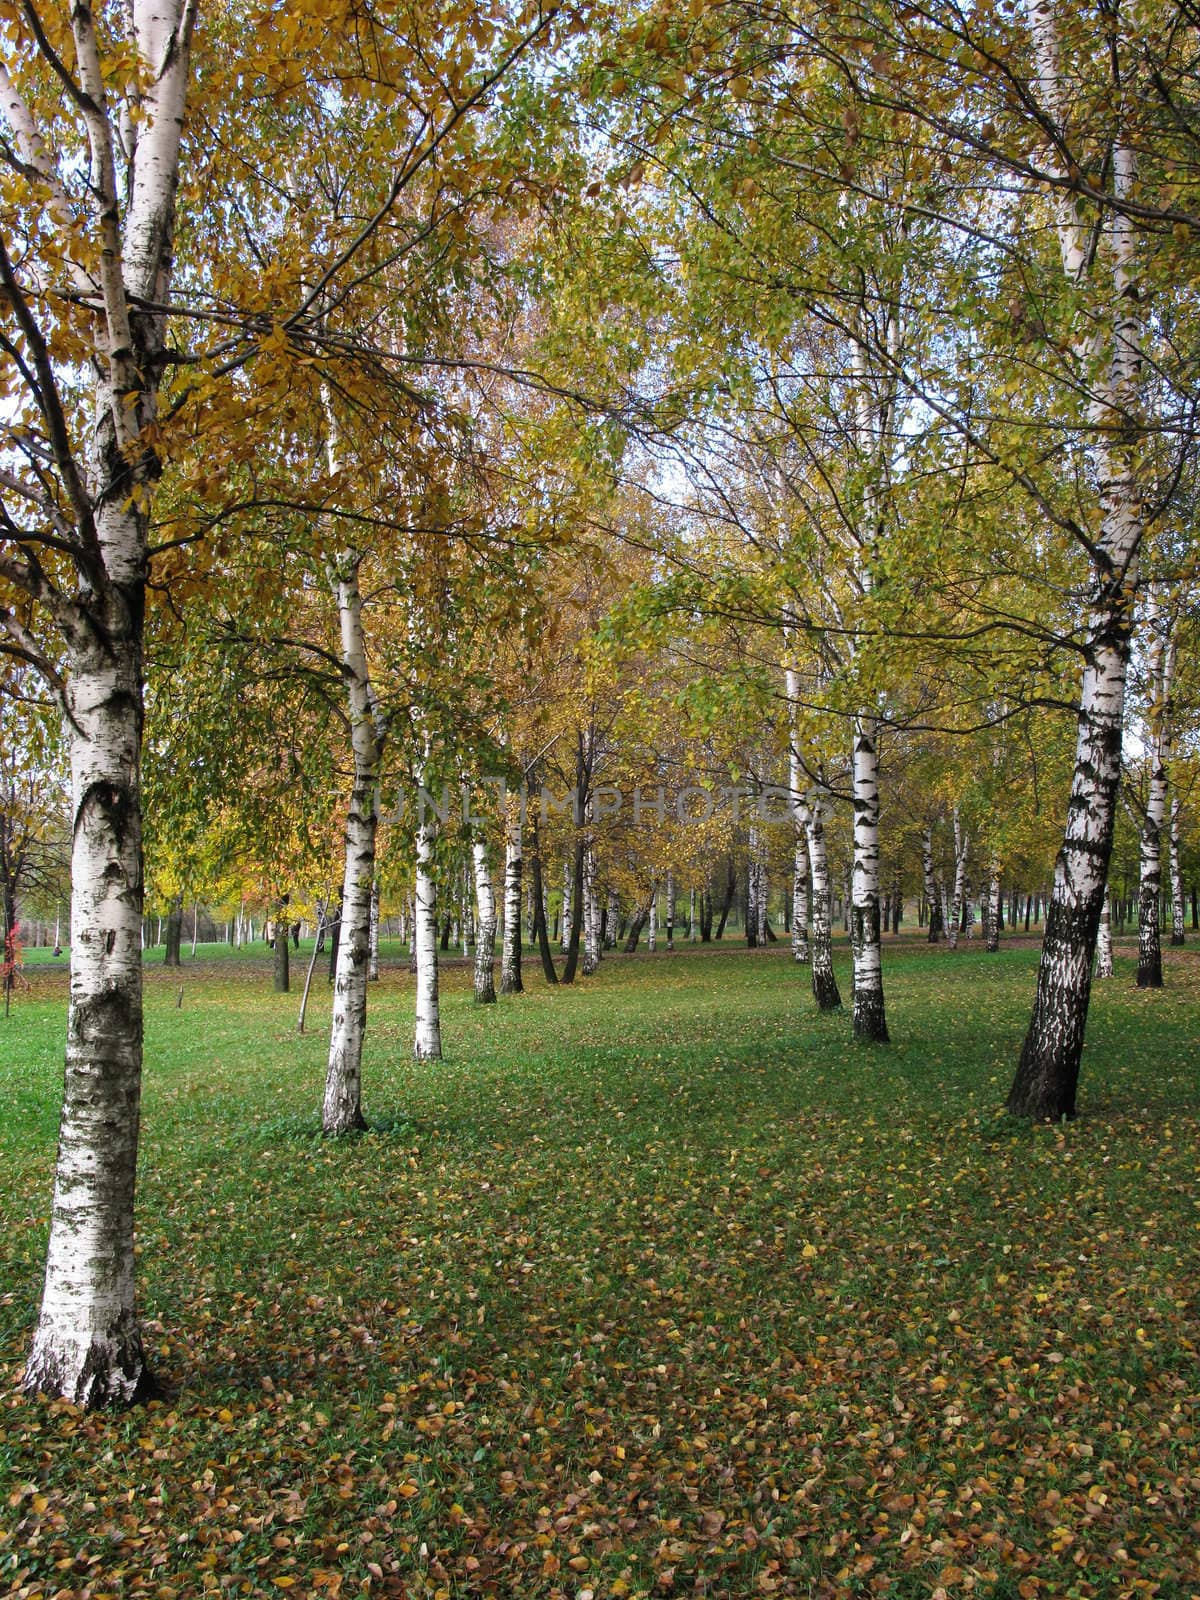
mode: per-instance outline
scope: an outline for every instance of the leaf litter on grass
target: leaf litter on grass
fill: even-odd
[[[335,1147],[313,1138],[322,1041],[277,1036],[275,998],[223,968],[196,1001],[215,1031],[184,1027],[168,995],[151,995],[139,1230],[143,1314],[165,1397],[125,1417],[97,1417],[9,1396],[0,1417],[4,1486],[0,1578],[20,1595],[376,1594],[539,1597],[717,1595],[1190,1595],[1200,1592],[1200,1449],[1197,1444],[1197,1086],[1179,1071],[1179,1038],[1196,1024],[1195,967],[1180,968],[1157,1008],[1113,986],[1098,994],[1079,1124],[1031,1130],[996,1118],[1028,999],[1035,955],[1007,952],[998,966],[914,950],[888,971],[895,1050],[856,1052],[842,1020],[813,1016],[801,974],[781,960],[682,955],[660,991],[646,965],[607,963],[598,981],[565,998],[539,989],[481,1015],[457,973],[447,986],[447,1063],[410,1062],[411,992],[400,978],[373,994],[366,1100],[385,1130]],[[48,1194],[2,1240],[7,1371],[15,1379],[35,1307]],[[4,1187],[23,1194],[52,1155],[8,1119]],[[44,1028],[62,1027],[57,1000],[46,999]]]

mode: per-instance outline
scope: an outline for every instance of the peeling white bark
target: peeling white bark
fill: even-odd
[[[1183,883],[1180,865],[1179,817],[1180,803],[1177,796],[1172,798],[1170,810],[1169,851],[1169,861],[1172,913],[1172,933],[1171,942],[1174,947],[1185,944],[1185,913]],[[56,932],[56,947],[58,942]]]
[[[354,774],[345,832],[345,861],[340,930],[334,978],[331,1032],[323,1108],[323,1132],[330,1137],[366,1128],[361,1101],[361,1073],[367,1014],[367,990],[374,911],[376,929],[375,862],[378,815],[377,798],[386,732],[370,679],[359,580],[360,553],[347,549],[331,562],[328,576],[338,609],[343,677],[348,701]]]
[[[1120,772],[1126,686],[1143,521],[1140,487],[1140,307],[1133,226],[1117,213],[1108,221],[1113,293],[1106,310],[1111,328],[1109,372],[1095,409],[1101,529],[1094,545],[1087,655],[1081,688],[1075,766],[1063,843],[1057,857],[1032,1017],[1008,1101],[1012,1113],[1051,1120],[1074,1116],[1079,1069],[1090,996],[1091,974],[1111,851]],[[1042,75],[1053,79],[1043,91],[1061,97],[1049,0],[1035,0],[1030,12]],[[1113,151],[1113,183],[1119,196],[1132,196],[1136,176],[1133,152],[1118,138]]]
[[[815,1000],[822,1011],[841,1010],[841,999],[832,963],[831,936],[831,888],[824,832],[825,806],[823,796],[815,793],[809,803],[807,829],[812,878],[811,981]]]
[[[141,948],[143,880],[140,779],[144,606],[150,496],[159,465],[139,436],[155,417],[164,317],[132,308],[140,298],[162,303],[169,289],[180,134],[189,72],[194,6],[181,0],[134,0],[130,17],[142,75],[140,134],[126,185],[119,182],[95,13],[83,5],[69,11],[78,78],[89,98],[81,117],[88,139],[90,230],[99,263],[97,280],[77,273],[76,285],[100,294],[94,355],[96,420],[85,487],[73,462],[59,461],[68,500],[77,510],[82,583],[77,600],[45,598],[63,634],[67,677],[64,698],[73,808],[70,990],[63,1104],[46,1270],[39,1317],[23,1379],[26,1390],[63,1396],[82,1406],[132,1403],[150,1383],[134,1305],[133,1210],[142,1060]],[[24,101],[4,69],[0,97],[24,159],[36,170],[46,167],[55,193],[51,162]],[[50,216],[64,222],[60,190]]]
[[[929,910],[929,927],[928,940],[932,943],[938,942],[944,930],[943,897],[935,872],[933,848],[933,832],[931,822],[922,831],[922,864],[924,887]]]
[[[442,1058],[438,980],[438,956],[437,901],[434,871],[434,855],[436,839],[436,819],[428,813],[418,823],[415,838],[415,880],[413,926],[413,947],[416,969],[414,1056],[420,1060]],[[423,770],[417,782],[425,782]]]
[[[853,1030],[856,1037],[883,1043],[888,1039],[883,989],[880,918],[878,758],[873,728],[861,722],[856,729],[853,751],[854,854],[851,899],[851,936],[854,965],[854,989]]]
[[[472,847],[477,911],[474,977],[474,996],[476,1004],[493,1004],[496,1000],[494,976],[496,928],[496,909],[487,841],[481,834],[476,834]]]
[[[1175,661],[1175,644],[1168,614],[1152,592],[1149,621],[1150,639],[1148,658],[1149,704],[1147,708],[1148,750],[1150,777],[1139,847],[1139,951],[1137,987],[1161,987],[1163,982],[1159,917],[1162,892],[1162,839],[1166,814],[1173,740],[1172,698]]]
[[[1113,951],[1111,933],[1110,895],[1106,888],[1104,896],[1097,938],[1096,959],[1096,976],[1099,980],[1113,976]]]
[[[506,839],[504,901],[504,920],[501,977],[501,994],[523,993],[521,928],[523,869],[522,796],[509,794],[506,803]]]
[[[955,860],[953,891],[949,909],[947,937],[950,948],[956,950],[960,931],[966,891],[966,871],[970,845],[969,835],[962,827],[958,807],[953,810],[953,829]]]
[[[584,852],[583,869],[584,948],[582,963],[582,972],[584,976],[592,975],[598,970],[601,959],[601,915],[597,887],[597,873],[593,846],[590,837]]]

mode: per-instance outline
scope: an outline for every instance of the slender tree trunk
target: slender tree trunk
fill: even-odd
[[[544,976],[547,984],[558,985],[558,977],[552,954],[546,914],[546,896],[543,878],[538,810],[536,806],[530,813],[531,839],[531,873],[534,895],[534,936],[537,942]]]
[[[288,895],[283,895],[278,903],[272,925],[273,930],[274,970],[274,990],[278,993],[288,993],[290,986],[290,978],[288,936],[289,920],[288,907]]]
[[[707,886],[701,890],[700,901],[700,938],[703,943],[712,942],[713,922],[713,907],[711,889]]]
[[[736,865],[731,854],[728,863],[725,891],[720,915],[717,928],[714,937],[717,942],[722,939],[737,888],[737,880]]]
[[[589,840],[584,852],[584,948],[582,970],[584,976],[593,975],[599,968],[601,957],[601,916],[596,883],[596,866],[593,848]]]
[[[1008,1100],[1010,1112],[1047,1121],[1073,1116],[1090,994],[1091,972],[1110,860],[1120,772],[1126,683],[1143,525],[1141,497],[1140,338],[1141,297],[1134,256],[1134,224],[1118,209],[1107,220],[1115,296],[1102,291],[1101,303],[1114,305],[1108,377],[1100,379],[1094,417],[1099,426],[1094,449],[1101,514],[1099,535],[1090,546],[1092,585],[1087,652],[1081,687],[1074,778],[1046,923],[1034,1010]],[[1067,121],[1053,10],[1041,5],[1029,13],[1043,94],[1058,125]],[[1081,282],[1094,255],[1088,227],[1070,202],[1064,202],[1058,225],[1066,275]],[[1132,195],[1136,180],[1135,158],[1120,129],[1112,150],[1112,181],[1119,200]]]
[[[824,804],[820,795],[815,795],[810,803],[807,824],[809,852],[812,875],[812,910],[811,977],[814,997],[821,1011],[840,1010],[842,1003],[832,963],[831,934],[831,892],[824,831]]]
[[[1169,842],[1169,870],[1171,889],[1172,929],[1171,946],[1182,946],[1185,942],[1185,911],[1183,887],[1180,865],[1179,822],[1180,803],[1177,796],[1172,798],[1170,809]],[[56,948],[58,943],[56,926]]]
[[[752,826],[748,831],[748,838],[744,933],[748,948],[756,948],[760,942],[760,918],[759,903],[762,890],[758,831]]]
[[[583,834],[579,832],[575,843],[571,878],[572,890],[570,901],[570,925],[571,931],[561,983],[568,986],[574,982],[579,962],[582,928],[583,862],[585,845]]]
[[[372,885],[369,936],[368,982],[380,981],[380,887],[377,879]]]
[[[566,954],[570,945],[572,932],[571,921],[572,869],[571,859],[564,860],[561,912],[560,944],[562,953]]]
[[[183,894],[172,896],[166,921],[164,965],[174,967],[181,967],[181,954],[183,911]]]
[[[483,835],[478,833],[472,845],[477,909],[474,984],[475,1004],[495,1004],[496,996],[494,977],[496,925],[496,909],[487,842]],[[534,877],[536,882],[540,874],[535,856]]]
[[[1162,899],[1162,836],[1166,819],[1173,726],[1172,695],[1176,646],[1168,633],[1170,623],[1152,590],[1149,624],[1151,635],[1149,667],[1150,704],[1147,719],[1149,730],[1150,779],[1140,841],[1139,862],[1139,955],[1136,984],[1140,988],[1163,987],[1159,918]]]
[[[1099,979],[1108,978],[1113,975],[1113,951],[1111,933],[1110,897],[1106,888],[1104,896],[1097,938],[1095,976]]]
[[[853,751],[854,855],[852,886],[852,947],[854,963],[853,1010],[853,1030],[856,1037],[876,1042],[888,1041],[883,988],[880,922],[878,761],[873,728],[861,721],[856,729]]]
[[[950,949],[956,949],[966,907],[966,870],[969,851],[969,835],[962,829],[958,807],[953,810],[953,826],[955,861],[953,894],[947,918],[947,933]]]
[[[997,953],[999,949],[999,937],[1002,920],[1002,904],[999,862],[993,862],[985,894],[985,950],[990,953]]]
[[[648,913],[647,942],[648,953],[656,953],[658,921],[658,892],[657,887],[655,883],[652,887]]]
[[[665,898],[665,921],[666,947],[668,951],[674,951],[675,903],[675,883],[673,871],[669,870],[666,877]]]
[[[631,923],[624,947],[624,954],[633,954],[636,950],[642,933],[646,927],[649,917],[653,894],[653,886],[651,892],[642,906],[637,909]]]
[[[523,993],[521,961],[522,951],[522,932],[521,928],[523,860],[522,839],[522,819],[523,793],[507,798],[503,944],[502,949],[501,994]]]
[[[943,935],[942,893],[935,874],[932,832],[932,824],[927,824],[922,832],[922,869],[929,914],[928,942],[937,943]]]
[[[808,928],[809,914],[809,862],[807,817],[808,807],[799,796],[799,772],[792,777],[792,810],[796,831],[793,861],[793,877],[791,911],[791,944],[793,961],[805,965],[810,959]]]
[[[331,561],[328,576],[338,608],[343,676],[347,691],[354,773],[345,831],[345,863],[333,991],[331,1030],[323,1106],[323,1132],[332,1138],[366,1128],[361,1101],[361,1068],[367,1016],[367,990],[373,923],[377,931],[378,904],[375,895],[375,863],[378,817],[377,794],[384,750],[385,730],[370,681],[359,580],[360,554],[347,550]]]
[[[307,966],[297,1024],[297,1032],[302,1035],[305,1031],[306,1015],[312,980],[319,953],[319,942],[315,937],[313,951]],[[331,890],[327,892],[325,900],[318,905],[316,930],[319,935],[323,927]]]
[[[438,977],[438,948],[437,902],[434,860],[437,822],[427,814],[419,817],[415,838],[414,947],[416,976],[414,1055],[418,1060],[442,1058]]]

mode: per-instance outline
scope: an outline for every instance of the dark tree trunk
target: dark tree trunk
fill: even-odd
[[[183,897],[180,893],[172,898],[166,923],[164,965],[171,967],[180,967],[183,920]]]
[[[530,866],[533,903],[533,934],[538,946],[544,976],[547,983],[557,985],[559,981],[552,954],[546,918],[543,878],[537,808],[530,808],[531,835]]]
[[[329,924],[329,980],[332,984],[335,978],[340,939],[342,916],[342,908],[340,893],[337,912]]]
[[[289,922],[287,912],[288,896],[283,896],[279,904],[273,924],[274,934],[274,990],[278,993],[288,993],[290,985],[289,962]]]
[[[636,950],[642,933],[648,920],[650,903],[648,899],[644,906],[638,909],[633,918],[623,949],[625,954],[633,954]]]
[[[731,855],[729,862],[727,881],[721,912],[716,932],[714,936],[718,942],[722,939],[728,918],[737,889],[737,875],[735,865]]]

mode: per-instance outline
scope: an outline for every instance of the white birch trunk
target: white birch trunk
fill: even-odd
[[[803,774],[794,732],[789,735],[789,806],[795,830],[795,841],[793,865],[791,947],[793,959],[797,964],[806,964],[810,959],[808,928],[809,911],[808,890],[809,868],[808,831],[808,806],[803,791]],[[790,725],[793,711],[800,698],[800,678],[796,668],[789,666],[785,673]]]
[[[506,806],[506,833],[503,942],[501,976],[501,994],[523,993],[521,931],[523,860],[522,819],[522,795],[508,795]]]
[[[984,918],[985,948],[988,953],[997,953],[999,949],[999,940],[1001,913],[1001,899],[1000,866],[998,862],[993,862],[985,892],[985,913]]]
[[[794,847],[793,866],[791,946],[793,959],[797,964],[807,964],[810,959],[808,932],[809,904],[808,884],[809,862],[806,828],[799,823]]]
[[[1106,888],[1104,896],[1097,938],[1095,975],[1099,980],[1113,976],[1113,951],[1111,933],[1110,895]]]
[[[841,1010],[841,999],[832,963],[831,936],[831,889],[824,830],[825,814],[823,797],[817,794],[812,797],[808,810],[807,830],[812,879],[811,979],[814,997],[821,1011]]]
[[[928,942],[937,943],[944,929],[943,895],[936,877],[934,864],[932,824],[927,824],[922,831],[922,867],[926,898],[929,909],[929,925]]]
[[[1169,865],[1172,912],[1172,946],[1182,946],[1185,942],[1185,913],[1183,884],[1180,863],[1179,817],[1180,803],[1177,796],[1172,798],[1170,809],[1169,848]],[[56,948],[58,942],[56,929]]]
[[[143,870],[140,777],[144,618],[150,496],[160,466],[141,438],[155,420],[165,317],[139,308],[163,303],[169,295],[178,165],[195,10],[184,0],[135,0],[128,14],[141,82],[142,118],[132,137],[124,183],[117,178],[117,153],[95,15],[84,5],[70,11],[75,72],[86,102],[80,116],[88,141],[88,199],[96,247],[95,429],[85,487],[73,462],[62,466],[77,513],[82,582],[80,596],[52,606],[64,639],[67,679],[63,695],[71,770],[72,822],[71,969],[63,1103],[43,1295],[23,1382],[26,1390],[64,1397],[82,1406],[131,1404],[150,1385],[134,1305],[133,1211],[142,1063],[142,959]],[[35,172],[48,164],[35,125],[5,69],[5,109],[22,157]],[[47,182],[56,191],[57,175],[46,167]]]
[[[1163,608],[1152,595],[1149,624],[1151,635],[1148,662],[1150,701],[1147,712],[1150,777],[1139,847],[1139,955],[1136,985],[1141,988],[1162,988],[1162,965],[1159,921],[1162,892],[1162,840],[1166,817],[1173,735],[1172,699],[1175,656],[1174,640],[1169,636],[1170,623]]]
[[[675,882],[673,871],[667,871],[665,894],[666,898],[665,915],[666,947],[668,951],[673,951],[674,945]]]
[[[560,939],[561,952],[565,954],[569,948],[571,933],[572,867],[570,860],[564,861]]]
[[[1110,859],[1120,773],[1126,686],[1143,521],[1140,488],[1140,295],[1135,271],[1133,228],[1127,218],[1115,213],[1109,222],[1115,304],[1109,376],[1095,414],[1099,426],[1096,447],[1102,527],[1094,549],[1088,652],[1082,679],[1074,774],[1063,842],[1057,858],[1032,1017],[1007,1103],[1011,1113],[1047,1120],[1073,1117],[1090,993],[1091,973]],[[1056,40],[1047,0],[1037,0],[1030,13],[1040,67],[1061,124]],[[1136,176],[1133,152],[1118,139],[1113,149],[1113,183],[1120,197],[1132,195]],[[1063,219],[1064,260],[1074,235],[1070,219]]]
[[[853,1032],[858,1038],[885,1043],[888,1039],[883,988],[880,918],[878,759],[873,729],[866,723],[859,723],[855,734],[852,775],[854,814],[854,853],[851,898],[851,937],[854,967],[853,1008]]]
[[[593,975],[599,968],[601,957],[600,925],[601,919],[597,889],[595,856],[590,838],[585,849],[583,864],[584,946],[582,969],[583,976]]]
[[[496,910],[487,840],[480,834],[473,840],[472,851],[475,880],[477,913],[474,976],[474,996],[476,1004],[493,1004],[496,1000],[494,977],[496,926]]]
[[[372,885],[369,934],[368,981],[380,981],[380,956],[379,952],[380,934],[380,887],[377,879]]]
[[[955,808],[953,814],[953,827],[955,862],[953,892],[949,909],[947,932],[948,943],[952,950],[957,948],[966,890],[966,871],[970,844],[969,835],[962,829],[959,811]]]
[[[760,921],[759,906],[762,887],[758,832],[752,825],[748,830],[747,853],[747,880],[745,934],[747,945],[751,948],[756,948],[760,941],[759,936]]]
[[[323,1107],[323,1130],[326,1136],[338,1136],[367,1127],[361,1105],[361,1067],[367,1015],[367,989],[374,909],[377,928],[377,902],[375,898],[375,859],[378,816],[377,795],[386,733],[370,681],[359,581],[360,553],[345,550],[330,563],[329,578],[338,609],[343,677],[347,694],[354,768],[353,782],[345,829],[345,860],[340,929],[334,978],[331,1031]]]
[[[647,935],[647,948],[649,953],[656,952],[658,921],[658,894],[657,885],[652,885],[649,907]]]
[[[142,974],[140,945],[143,883],[138,785],[142,710],[140,644],[129,638],[116,653],[96,649],[93,662],[77,661],[67,688],[73,822],[71,867],[70,982],[65,1079],[50,1237],[41,1310],[23,1382],[26,1390],[64,1397],[81,1406],[126,1405],[140,1398],[149,1380],[134,1308],[133,1210],[142,1060]]]
[[[413,914],[413,954],[416,976],[414,1054],[417,1060],[442,1059],[438,981],[438,952],[437,901],[434,871],[434,853],[436,838],[436,819],[427,813],[418,823],[415,838],[415,884]],[[425,781],[423,772],[418,782]]]

